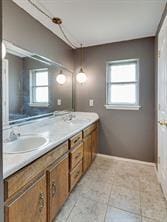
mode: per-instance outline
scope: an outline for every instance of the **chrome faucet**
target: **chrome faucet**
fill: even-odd
[[[11,129],[9,136],[6,141],[7,142],[11,142],[16,140],[20,137],[20,133],[16,133],[14,129],[13,128],[12,126]]]
[[[76,117],[75,114],[74,115],[71,111],[70,113],[66,115],[63,119],[65,120],[63,121],[72,121],[74,117],[75,118]]]

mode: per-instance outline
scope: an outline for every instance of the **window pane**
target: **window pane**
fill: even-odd
[[[110,66],[111,68],[110,72],[111,74],[111,82],[127,82],[136,81],[136,63],[131,63],[129,64],[119,64],[121,65],[117,64],[118,65],[114,64]]]
[[[33,102],[48,102],[48,87],[37,87],[36,90],[36,99],[35,97],[36,101]]]
[[[36,86],[39,86],[48,85],[48,72],[46,71],[36,71]]]
[[[111,85],[111,87],[109,89],[110,93],[109,91],[110,97],[109,95],[110,100],[109,103],[112,104],[125,104],[123,103],[128,104],[126,103],[131,104],[135,104],[136,102],[136,84],[113,84],[115,85]]]

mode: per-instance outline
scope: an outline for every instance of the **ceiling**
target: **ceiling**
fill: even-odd
[[[66,32],[71,41],[72,41],[79,46],[79,43],[83,43],[84,46],[89,46],[102,44],[121,41],[145,37],[154,36],[156,32],[157,28],[167,1],[165,0],[33,0],[33,2],[43,9],[51,16],[56,17],[60,17],[63,21],[63,25]],[[47,17],[42,14],[36,9],[26,0],[12,0],[17,4],[25,10],[36,19],[58,36],[65,41],[60,31],[56,25],[51,22]]]

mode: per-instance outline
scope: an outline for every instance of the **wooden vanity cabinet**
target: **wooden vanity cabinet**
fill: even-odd
[[[70,151],[70,170],[73,170],[76,165],[81,161],[82,161],[83,155],[83,142],[80,143],[80,144],[75,147],[75,148]]]
[[[4,180],[5,200],[5,222],[52,222],[68,197],[71,191],[79,181],[83,174],[89,168],[97,153],[98,135],[98,122],[92,124],[82,131],[81,131],[65,142],[18,171]]]
[[[10,202],[5,204],[5,222],[46,222],[47,218],[47,205],[46,184],[46,176],[44,175],[35,182],[24,192],[18,197]]]
[[[98,139],[99,131],[98,124],[97,122],[97,127],[95,129],[92,133],[92,162],[95,158],[97,153],[98,145]]]
[[[94,123],[85,129],[83,131],[83,141],[84,145],[83,160],[83,172],[85,173],[91,164],[91,163],[95,158],[97,153],[98,139],[98,123],[96,122]]]
[[[72,191],[72,190],[80,179],[82,175],[83,171],[83,164],[81,160],[76,167],[70,172],[70,191]]]
[[[52,165],[47,171],[48,191],[48,222],[54,221],[53,220],[60,209],[63,205],[69,194],[69,177],[68,179],[69,173],[69,169],[68,171],[69,164],[68,160],[68,156],[67,154],[64,158],[57,163]]]
[[[70,169],[69,176],[69,191],[71,192],[72,190],[80,179],[82,175],[83,171],[83,145],[82,136],[82,132],[80,132],[78,137],[76,138],[81,138],[77,140],[79,142],[75,143],[69,143],[74,145],[71,147],[70,148],[70,152],[69,165]],[[74,140],[76,141],[76,139]]]
[[[86,172],[89,167],[91,163],[91,159],[92,151],[91,147],[92,145],[92,137],[90,133],[89,135],[85,137],[83,141],[84,145],[84,149],[83,160],[83,172]]]

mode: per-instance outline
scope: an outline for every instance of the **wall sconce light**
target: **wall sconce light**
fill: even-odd
[[[2,59],[4,59],[6,55],[6,47],[4,43],[2,42],[1,46],[2,48],[1,47],[2,53],[1,51],[2,55]]]
[[[63,85],[66,81],[66,77],[63,73],[61,69],[60,71],[60,74],[57,75],[56,80],[60,85]]]

